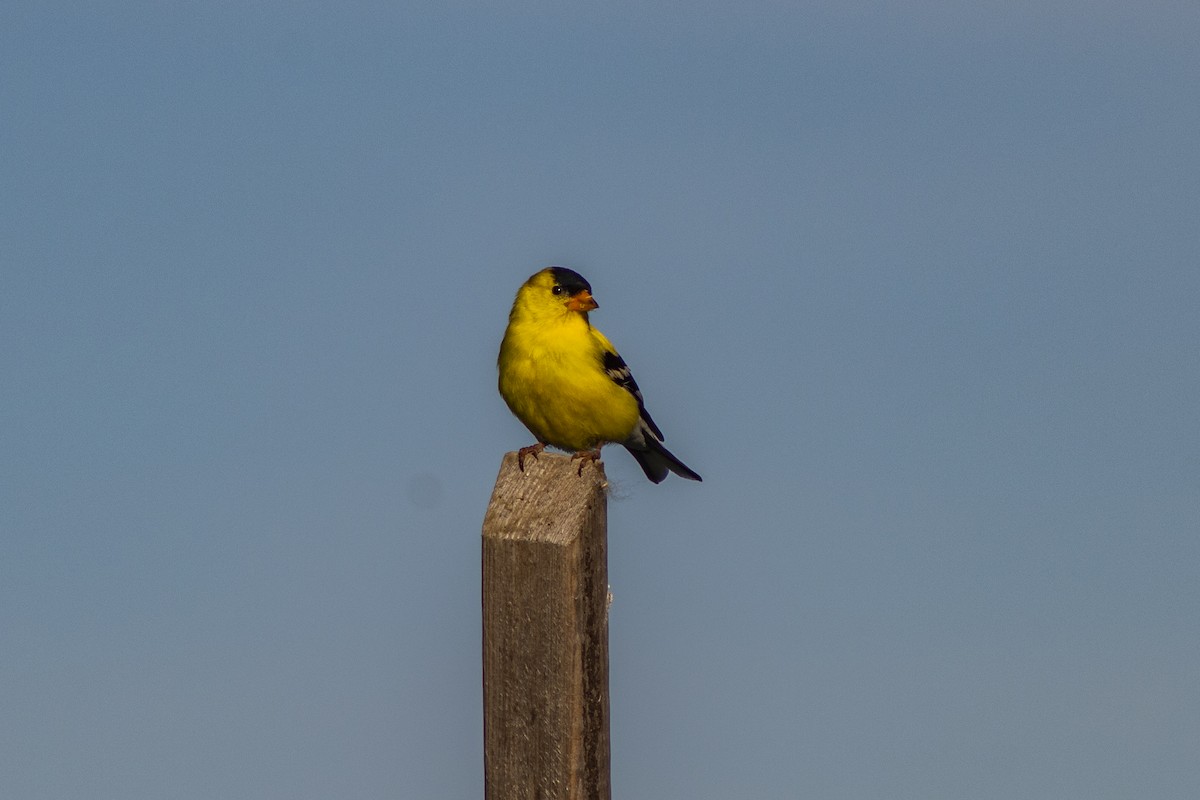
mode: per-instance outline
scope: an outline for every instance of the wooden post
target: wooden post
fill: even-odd
[[[580,477],[578,460],[545,452],[536,459],[526,457],[524,472],[518,469],[516,452],[505,455],[483,524],[482,563],[485,800],[610,800],[606,522],[606,478],[600,462],[586,463]]]

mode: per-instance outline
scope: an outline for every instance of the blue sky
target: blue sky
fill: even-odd
[[[562,263],[587,276],[601,305],[592,320],[622,349],[672,450],[706,479],[650,485],[624,451],[609,451],[613,795],[661,798],[1194,798],[1200,791],[1200,417],[1200,13],[1186,3],[777,3],[452,4],[9,3],[0,17],[0,642],[0,795],[16,798],[465,798],[482,796],[478,530],[502,454],[531,441],[495,393],[495,355],[515,288],[541,266]]]

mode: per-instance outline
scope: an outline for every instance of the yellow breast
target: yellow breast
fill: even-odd
[[[594,449],[605,442],[625,442],[636,427],[640,415],[636,398],[611,380],[603,368],[603,352],[586,319],[577,313],[549,323],[545,319],[535,322],[511,321],[502,344],[499,359],[499,390],[511,410],[539,440],[564,450],[578,451]]]

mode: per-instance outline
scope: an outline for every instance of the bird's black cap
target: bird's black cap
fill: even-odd
[[[592,290],[590,284],[578,273],[568,268],[556,266],[552,266],[550,271],[554,278],[556,285],[563,287],[569,296],[573,296],[577,294],[581,291],[586,291],[590,294]]]

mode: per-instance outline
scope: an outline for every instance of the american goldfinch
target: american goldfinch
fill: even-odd
[[[609,442],[625,445],[652,482],[660,483],[670,471],[688,479],[700,481],[701,477],[681,462],[662,445],[663,435],[644,407],[643,396],[626,363],[604,335],[590,325],[588,312],[598,307],[588,282],[575,271],[562,267],[549,267],[528,278],[516,295],[498,357],[499,392],[514,415],[533,433],[538,443],[518,450],[518,464],[523,469],[525,456],[536,456],[548,445],[574,453],[580,460],[580,474],[586,461],[599,459],[601,446]]]

